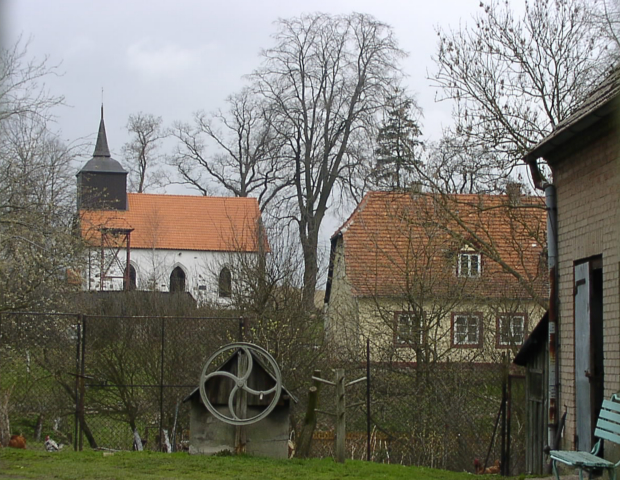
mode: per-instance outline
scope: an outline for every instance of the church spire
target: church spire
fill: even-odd
[[[98,134],[97,140],[93,157],[111,157],[107,141],[107,138],[105,128],[103,112],[103,103],[101,106],[101,116]]]

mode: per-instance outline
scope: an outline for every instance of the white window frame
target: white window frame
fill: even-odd
[[[482,320],[480,314],[455,313],[453,316],[453,345],[460,347],[478,347],[481,343],[481,332]],[[475,338],[473,341],[470,337],[471,329],[472,325],[470,323],[471,320],[475,320],[475,325],[472,326],[475,328]],[[459,320],[464,321],[466,325],[459,325]],[[460,341],[458,335],[465,335],[463,339]]]
[[[497,325],[498,329],[498,334],[497,338],[498,346],[503,347],[521,346],[524,342],[526,331],[526,314],[505,314],[498,317]],[[510,340],[508,340],[504,337],[504,333],[509,331]],[[505,323],[507,320],[509,324],[507,329]]]
[[[480,253],[476,252],[460,252],[458,256],[457,273],[458,277],[479,277],[481,274],[481,257]],[[477,259],[477,270],[472,272],[472,261],[473,257]],[[467,259],[467,263],[466,270],[463,269],[463,264],[465,259]]]
[[[416,346],[414,335],[416,329],[418,334],[417,345],[423,345],[423,331],[419,316],[412,312],[395,312],[395,327],[394,342],[396,346]],[[407,319],[407,322],[402,320]]]

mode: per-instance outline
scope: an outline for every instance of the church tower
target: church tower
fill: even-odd
[[[120,163],[112,158],[108,146],[103,115],[103,104],[101,110],[101,117],[96,145],[93,156],[77,174],[77,189],[78,193],[77,204],[78,210],[127,210],[127,192],[126,181],[128,172],[124,170]]]

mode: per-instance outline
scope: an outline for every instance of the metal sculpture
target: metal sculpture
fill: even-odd
[[[226,423],[237,426],[250,425],[263,419],[271,413],[278,403],[282,389],[282,377],[281,372],[274,358],[264,349],[254,344],[243,342],[238,342],[227,345],[217,350],[207,361],[203,369],[199,382],[201,399],[208,410],[213,416]],[[216,409],[209,399],[205,386],[207,381],[218,376],[232,380],[234,384],[228,399],[228,406],[231,416],[227,416]],[[272,370],[272,375],[276,383],[272,388],[262,391],[249,388],[248,383],[254,364],[252,352],[259,358],[266,360]],[[274,394],[270,404],[259,414],[249,418],[242,418],[244,414],[235,410],[235,399],[238,394],[242,396],[243,392],[257,396],[262,400],[265,395]],[[217,370],[207,374],[212,363],[219,357],[231,350],[241,350],[245,355],[246,361],[238,364],[237,375],[225,371]],[[242,365],[246,362],[245,369]]]

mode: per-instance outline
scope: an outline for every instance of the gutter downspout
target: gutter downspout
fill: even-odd
[[[548,432],[548,442],[545,450],[559,449],[558,412],[560,384],[558,371],[560,362],[558,351],[559,347],[558,298],[558,254],[557,221],[557,203],[555,185],[545,182],[537,164],[537,158],[525,158],[528,165],[536,188],[545,192],[545,202],[547,214],[547,241],[549,278],[550,282],[548,344],[549,355],[548,362],[548,418],[547,422]]]
[[[547,183],[544,187],[547,213],[547,230],[548,260],[550,287],[549,312],[548,346],[549,350],[548,367],[548,444],[552,449],[559,449],[558,415],[559,395],[559,355],[558,294],[558,261],[557,228],[557,204],[555,186]]]

